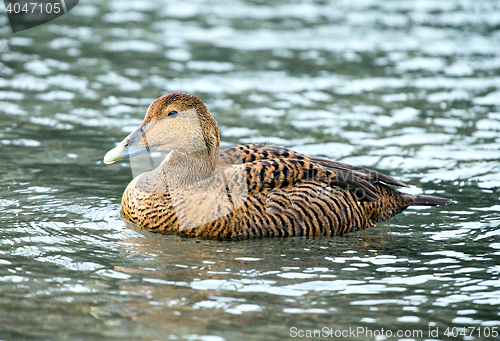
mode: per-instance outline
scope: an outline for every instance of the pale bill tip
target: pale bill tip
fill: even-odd
[[[113,158],[112,154],[113,150],[109,150],[104,157],[103,162],[106,164],[111,164],[115,162],[116,160],[116,158]]]
[[[104,157],[103,162],[106,164],[111,164],[123,158],[124,147],[123,146],[123,142],[117,146],[109,151],[108,151]]]

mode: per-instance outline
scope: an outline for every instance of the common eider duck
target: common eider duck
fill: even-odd
[[[152,230],[176,233],[186,236],[224,239],[269,236],[331,236],[366,229],[399,213],[409,206],[433,206],[451,203],[449,199],[422,195],[406,194],[388,186],[410,187],[396,179],[372,170],[316,157],[310,157],[286,148],[263,144],[248,144],[220,150],[220,138],[216,122],[203,102],[196,96],[175,91],[156,99],[150,106],[142,124],[104,157],[105,164],[154,150],[167,150],[171,151],[156,169],[142,174],[133,179],[125,190],[121,202],[121,206],[124,217],[136,224]]]

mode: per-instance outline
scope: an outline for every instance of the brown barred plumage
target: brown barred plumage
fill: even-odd
[[[451,200],[435,197],[405,194],[385,185],[408,186],[395,179],[371,170],[319,158],[309,157],[288,149],[266,145],[246,145],[229,148],[219,151],[219,134],[215,121],[201,100],[194,96],[182,93],[173,93],[161,97],[152,103],[142,125],[119,145],[105,156],[106,163],[154,149],[174,149],[158,168],[137,177],[126,188],[122,200],[122,210],[125,217],[134,223],[153,230],[178,233],[182,235],[207,238],[241,238],[267,236],[340,235],[349,232],[365,229],[391,217],[412,205],[434,205],[447,204]]]

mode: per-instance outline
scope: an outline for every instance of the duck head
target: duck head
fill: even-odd
[[[209,156],[212,166],[216,165],[219,152],[220,139],[216,122],[202,101],[196,96],[179,92],[175,92],[163,96],[155,100],[148,109],[144,120],[140,126],[126,137],[121,143],[105,155],[104,162],[110,164],[118,160],[155,150],[170,150],[189,155],[200,155]]]

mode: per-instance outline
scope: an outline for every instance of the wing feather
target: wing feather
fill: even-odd
[[[286,148],[262,144],[247,144],[222,150],[219,162],[221,166],[226,167],[238,163],[249,163],[259,161],[273,159],[292,159],[308,161],[331,171],[343,174],[348,173],[353,173],[359,179],[363,179],[370,183],[381,182],[392,185],[404,187],[409,187],[408,185],[396,179],[373,170],[361,167],[354,166],[317,157],[310,157]]]
[[[330,186],[338,186],[345,189],[353,191],[359,200],[375,201],[379,199],[376,193],[377,191],[373,184],[363,178],[357,177],[355,173],[339,169],[334,171],[318,165],[310,161],[287,158],[279,158],[275,159],[268,159],[230,166],[224,170],[227,180],[233,184],[240,183],[243,179],[246,183],[249,194],[266,193],[274,189],[291,187],[300,182],[311,181],[322,182]]]

